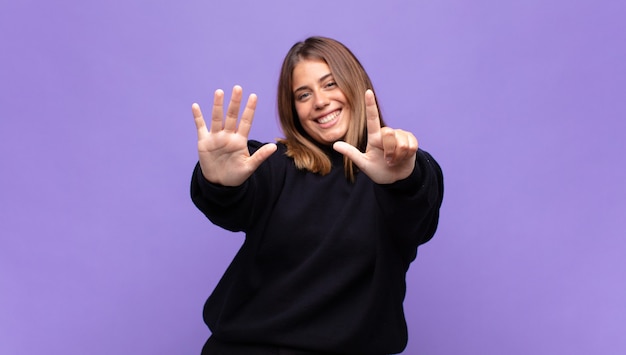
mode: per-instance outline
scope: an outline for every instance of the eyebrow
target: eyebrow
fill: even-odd
[[[319,77],[318,82],[322,82],[326,80],[327,78],[332,77],[332,73],[327,73],[329,74],[323,75],[320,79]],[[306,85],[304,85],[294,90],[294,93],[299,91],[307,89],[309,87]]]

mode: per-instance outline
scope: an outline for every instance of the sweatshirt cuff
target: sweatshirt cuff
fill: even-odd
[[[225,197],[234,197],[240,194],[245,190],[245,186],[247,185],[247,181],[242,184],[243,185],[233,187],[229,186],[225,186],[208,181],[204,176],[201,169],[199,162],[196,166],[195,176],[198,186],[205,196],[206,195],[211,196],[217,199]]]
[[[409,192],[413,192],[418,190],[421,184],[420,182],[422,178],[421,170],[418,161],[416,161],[415,166],[413,170],[409,176],[405,178],[390,184],[385,184],[379,185],[386,189],[394,191]]]

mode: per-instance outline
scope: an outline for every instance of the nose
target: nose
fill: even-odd
[[[315,95],[315,101],[314,103],[315,109],[319,110],[322,109],[330,104],[330,102],[326,94],[322,91],[318,91]]]

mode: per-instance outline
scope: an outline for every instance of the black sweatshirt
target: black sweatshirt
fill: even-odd
[[[410,263],[415,259],[418,245],[427,242],[436,231],[443,194],[443,179],[440,167],[428,153],[418,149],[415,169],[408,178],[389,185],[376,184],[362,172],[356,174],[356,182],[350,183],[344,175],[343,156],[332,150],[327,151],[333,164],[331,172],[324,176],[297,169],[292,159],[285,155],[286,147],[278,143],[278,151],[268,158],[245,183],[237,187],[226,187],[210,183],[203,176],[198,163],[192,176],[191,193],[193,202],[213,223],[228,230],[245,232],[246,240],[204,306],[204,318],[214,337],[220,340],[248,344],[265,344],[340,354],[385,354],[401,352],[407,345],[407,330],[403,308],[406,287],[405,276]],[[250,141],[249,148],[252,153],[261,146],[260,142]]]

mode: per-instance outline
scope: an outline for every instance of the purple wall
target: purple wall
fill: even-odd
[[[201,321],[201,307],[243,239],[214,227],[194,208],[188,196],[190,174],[196,160],[195,131],[189,105],[196,100],[209,109],[214,89],[241,84],[246,92],[257,92],[260,101],[252,137],[266,141],[278,136],[274,91],[281,59],[293,43],[315,33],[337,38],[352,48],[373,77],[387,122],[392,126],[411,130],[443,166],[447,185],[439,233],[421,251],[408,276],[409,288],[406,307],[411,336],[405,354],[626,354],[626,174],[624,133],[626,129],[624,2],[580,0],[468,1],[179,1],[115,0],[102,2],[3,0],[0,8],[0,354],[197,354],[209,333]]]

